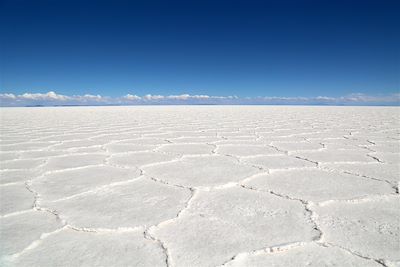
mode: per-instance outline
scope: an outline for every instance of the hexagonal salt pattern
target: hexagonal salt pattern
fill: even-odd
[[[400,198],[398,196],[388,196],[377,199],[349,202],[334,202],[325,204],[325,205],[316,207],[315,210],[318,215],[317,221],[320,228],[324,233],[324,241],[332,243],[370,258],[385,260],[392,262],[400,262],[400,245],[399,241],[400,235],[400,226],[399,222],[400,214]]]
[[[369,107],[179,106],[135,107],[2,108],[0,130],[0,266],[269,266],[399,266],[399,237],[400,199],[399,194],[400,152],[398,108]]]
[[[36,247],[23,253],[11,263],[16,266],[117,266],[140,266],[144,267],[151,266],[165,266],[166,256],[161,247],[157,242],[143,238],[143,234],[140,230],[123,232],[81,232],[69,229],[65,229],[51,235],[46,238]]]
[[[210,154],[214,151],[214,146],[209,144],[199,144],[193,143],[195,144],[170,144],[164,145],[159,148],[159,151],[179,155],[189,155],[206,154]]]
[[[309,266],[313,267],[328,266],[332,267],[335,266],[359,266],[378,267],[383,265],[373,260],[356,256],[343,249],[336,247],[328,247],[311,243],[305,243],[307,244],[279,249],[275,251],[274,249],[269,250],[257,251],[253,253],[245,254],[247,253],[240,254],[224,266],[234,267],[251,266],[255,267],[272,266],[279,267],[294,266]]]
[[[315,168],[313,169],[289,170],[278,171],[265,175],[259,175],[247,181],[244,185],[257,189],[265,191],[272,191],[278,194],[288,196],[306,201],[319,202],[330,200],[335,200],[350,199],[376,195],[381,195],[395,193],[395,189],[388,183],[356,176],[344,173],[337,173],[320,170]]]
[[[43,234],[50,233],[62,227],[62,222],[53,214],[43,211],[32,211],[34,210],[18,214],[0,218],[1,251],[0,257],[10,256],[19,253],[36,241],[40,239]]]
[[[5,215],[9,214],[23,210],[28,210],[32,208],[35,200],[34,194],[28,190],[24,184],[12,184],[8,185],[4,185],[0,186],[0,203],[1,201],[0,210],[0,214]]]
[[[81,168],[56,172],[51,172],[47,173],[41,177],[34,180],[29,187],[39,193],[42,199],[47,200],[55,200],[65,198],[86,192],[91,190],[97,188],[111,184],[116,184],[134,179],[140,176],[140,171],[137,169],[127,169],[110,166],[90,166]]]
[[[171,260],[175,266],[215,266],[228,260],[241,251],[247,251],[280,244],[295,242],[301,240],[310,241],[320,235],[309,222],[309,215],[305,212],[304,207],[300,202],[285,199],[263,192],[253,192],[240,187],[232,187],[208,192],[202,192],[197,195],[182,215],[172,222],[160,225],[154,229],[154,235],[162,239],[169,249]]]
[[[241,180],[250,175],[257,173],[259,170],[253,167],[239,164],[237,160],[226,156],[194,156],[192,157],[186,157],[176,161],[164,163],[158,165],[145,167],[143,169],[146,175],[160,179],[168,183],[186,186],[188,187],[203,186],[211,186],[220,185]]]
[[[131,153],[120,154],[114,155],[109,158],[109,164],[117,166],[138,168],[146,165],[163,162],[179,158],[177,156],[160,153],[154,152],[129,152]]]
[[[153,181],[143,177],[130,182],[107,187],[92,191],[69,198],[53,201],[43,202],[42,206],[56,211],[64,219],[74,226],[81,228],[121,228],[153,225],[173,217],[184,207],[191,194],[190,190],[171,186]]]

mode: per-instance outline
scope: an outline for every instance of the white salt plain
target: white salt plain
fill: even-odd
[[[1,266],[400,266],[400,203],[399,190],[400,156],[400,109],[392,107],[211,106],[143,106],[137,107],[1,108],[0,240]]]

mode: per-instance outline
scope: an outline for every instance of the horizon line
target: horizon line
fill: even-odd
[[[192,95],[188,94],[172,95],[155,95],[147,94],[143,96],[134,95],[129,93],[123,96],[115,97],[88,94],[67,96],[69,95],[58,94],[53,91],[45,93],[26,93],[17,95],[12,93],[0,93],[0,107],[52,106],[126,106],[133,105],[137,106],[142,105],[295,105],[318,106],[400,106],[400,93],[395,93],[388,95],[382,95],[374,96],[361,93],[354,93],[344,96],[336,97],[324,96],[306,97],[298,96],[294,97],[264,96],[250,97],[226,96]]]

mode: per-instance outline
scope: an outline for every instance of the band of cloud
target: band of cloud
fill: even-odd
[[[210,104],[215,105],[219,104],[224,105],[238,105],[242,104],[249,105],[259,104],[280,105],[396,105],[400,105],[400,94],[396,94],[383,96],[371,96],[358,93],[340,97],[316,96],[318,97],[246,97],[242,98],[235,96],[220,96],[198,95],[192,95],[186,94],[162,96],[164,95],[153,95],[149,94],[141,96],[130,94],[120,97],[110,97],[90,94],[69,96],[60,94],[51,91],[46,93],[26,93],[18,95],[10,93],[4,93],[0,94],[0,106],[36,106],[73,105],[134,105],[163,104],[167,105],[180,104]]]

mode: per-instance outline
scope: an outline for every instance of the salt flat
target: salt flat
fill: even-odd
[[[1,266],[400,266],[400,203],[399,190],[400,156],[400,109],[395,107],[326,107],[270,106],[133,106],[127,107],[0,108],[1,119],[0,238]]]

